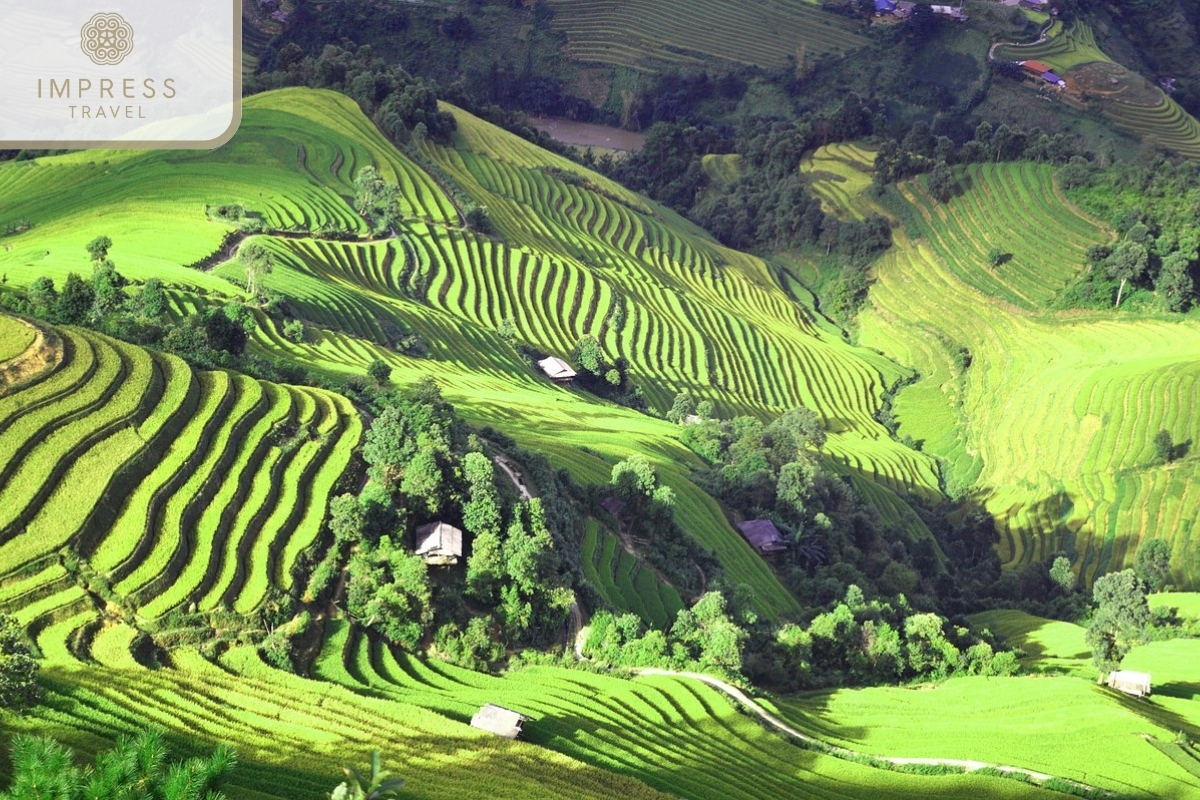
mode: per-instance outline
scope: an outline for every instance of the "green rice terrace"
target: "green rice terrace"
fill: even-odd
[[[551,0],[554,28],[567,33],[567,52],[574,61],[627,66],[642,69],[702,65],[708,60],[717,59],[766,67],[782,66],[790,56],[801,63],[808,57],[854,50],[868,43],[862,25],[802,0],[779,2],[755,0],[748,6],[723,3],[713,0],[689,0],[683,3],[664,3],[657,0],[640,0],[624,3],[607,3],[602,0]]]
[[[1167,429],[1177,443],[1200,439],[1200,420],[1188,412],[1200,378],[1200,328],[1194,319],[1048,310],[1108,229],[1065,203],[1050,167],[1023,162],[956,167],[961,195],[939,205],[919,178],[902,183],[890,205],[866,196],[874,150],[851,142],[821,147],[800,165],[802,178],[825,210],[847,221],[892,214],[894,245],[871,265],[873,283],[852,340],[820,313],[811,294],[765,259],[726,247],[683,217],[603,176],[444,103],[458,123],[449,145],[425,137],[397,150],[347,96],[293,87],[247,97],[238,135],[217,151],[81,152],[0,163],[0,218],[30,221],[1,240],[0,269],[7,287],[25,290],[90,269],[83,245],[108,235],[112,259],[133,288],[163,281],[167,320],[181,324],[264,290],[283,300],[302,326],[297,336],[259,304],[247,319],[248,353],[333,380],[359,379],[381,361],[399,388],[430,376],[473,430],[549,459],[534,496],[559,482],[604,487],[618,462],[641,455],[671,493],[674,524],[740,594],[743,619],[808,624],[786,571],[750,546],[718,499],[683,425],[544,378],[528,355],[566,357],[585,335],[626,371],[650,407],[665,411],[683,390],[725,420],[741,415],[767,422],[803,405],[827,436],[811,459],[864,501],[860,514],[939,566],[947,560],[927,522],[951,492],[969,497],[997,521],[1003,565],[1013,570],[1063,550],[1082,584],[1132,564],[1142,541],[1167,539],[1175,588],[1200,589],[1192,526],[1200,511],[1200,456],[1153,464],[1154,432]],[[1192,639],[1135,646],[1125,666],[1155,672],[1155,696],[1137,701],[1096,685],[1081,627],[1016,611],[991,611],[970,620],[1020,648],[1024,677],[967,675],[924,686],[810,690],[746,703],[728,688],[681,674],[613,674],[546,659],[497,676],[405,652],[341,608],[348,575],[362,553],[330,546],[332,504],[378,479],[362,455],[377,417],[338,391],[210,369],[76,325],[55,325],[0,313],[0,612],[13,615],[41,655],[42,702],[23,716],[4,717],[5,731],[47,734],[89,755],[147,727],[163,728],[175,751],[191,756],[228,742],[240,756],[223,789],[231,799],[321,800],[374,747],[406,782],[403,797],[848,798],[1184,797],[1200,793],[1200,760],[1175,734],[1200,735]],[[763,65],[863,44],[850,22],[802,3],[769,3],[774,34],[746,40],[719,3],[697,3],[692,14],[636,2],[615,12],[589,0],[555,1],[575,59],[632,65],[716,57]],[[658,642],[694,600],[610,513],[580,516],[578,570],[589,595],[566,599],[573,615],[558,635],[566,662],[587,637],[586,616],[611,608]],[[267,618],[282,597],[304,598],[317,622],[297,645],[308,668],[290,672],[222,629],[232,619]],[[370,165],[396,190],[396,219],[382,231],[356,208],[356,178]],[[489,702],[528,717],[521,740],[498,737],[467,724]],[[334,599],[311,604],[306,579],[320,563],[333,565]],[[644,39],[615,38],[611,13],[636,15]],[[683,47],[666,32],[682,22],[712,32]],[[243,256],[257,244],[274,266],[253,276]],[[1154,595],[1190,619],[1194,595]],[[212,210],[233,206],[256,224],[248,232]],[[735,181],[737,159],[709,160],[711,173]],[[476,207],[487,209],[491,232],[467,224]],[[214,635],[201,641],[188,620],[210,619]],[[999,268],[985,265],[992,246],[1010,255]],[[423,350],[396,347],[397,331],[423,343]]]

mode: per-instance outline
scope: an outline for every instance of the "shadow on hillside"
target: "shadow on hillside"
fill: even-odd
[[[1153,695],[1159,695],[1177,698],[1187,700],[1200,700],[1200,682],[1173,681],[1158,685],[1154,685],[1152,689]]]
[[[1200,729],[1195,722],[1171,710],[1156,702],[1153,696],[1146,698],[1136,698],[1106,687],[1097,685],[1096,690],[1117,703],[1125,709],[1171,733],[1183,732],[1191,739],[1200,738]],[[1191,697],[1191,692],[1200,693],[1200,684],[1178,684],[1168,683],[1160,687],[1154,687],[1153,693],[1176,697]],[[1176,689],[1180,694],[1171,694],[1171,687],[1192,686],[1192,690]]]

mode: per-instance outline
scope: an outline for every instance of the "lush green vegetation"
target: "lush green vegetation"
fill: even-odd
[[[186,757],[228,740],[246,759],[226,785],[248,797],[325,797],[352,748],[378,744],[415,796],[843,796],[848,785],[874,796],[1024,796],[1036,790],[992,773],[910,776],[799,748],[742,714],[719,692],[675,677],[619,678],[548,664],[570,655],[579,606],[593,613],[584,656],[604,666],[665,665],[749,677],[783,689],[952,679],[926,694],[906,689],[823,692],[776,704],[797,727],[862,752],[975,758],[1032,768],[1118,790],[1181,791],[1196,784],[1179,759],[1140,757],[1194,727],[1183,640],[1142,643],[1163,616],[1115,605],[1108,577],[1141,551],[1164,550],[1171,569],[1142,558],[1124,583],[1193,586],[1191,421],[1186,411],[1197,347],[1190,318],[1139,316],[1145,297],[1115,313],[1053,311],[1109,228],[1065,203],[1051,165],[1071,158],[1068,139],[981,126],[888,128],[885,105],[853,96],[790,121],[751,119],[736,132],[691,123],[687,91],[650,112],[661,121],[643,155],[595,172],[437,99],[433,87],[373,58],[367,47],[308,55],[299,47],[271,52],[257,89],[301,83],[345,92],[290,88],[249,97],[236,139],[215,153],[75,153],[0,164],[0,219],[21,217],[0,254],[4,305],[60,325],[58,357],[1,399],[0,600],[45,657],[45,702],[15,729],[44,732],[90,753],[122,734],[157,724]],[[768,37],[693,37],[658,9],[640,20],[647,39],[598,56],[613,30],[591,23],[587,3],[556,2],[577,57],[624,64],[716,57],[810,70],[807,54],[860,46],[856,22],[794,4]],[[1048,679],[1032,691],[1038,704],[1089,708],[1071,757],[1045,755],[1046,729],[1013,746],[1021,683],[1011,675],[1018,656],[951,613],[1022,600],[1066,614],[1086,607],[1086,588],[1098,586],[1091,636],[1011,611],[977,619],[1025,650],[1024,666],[1092,677],[1088,649],[1106,666],[1152,662],[1170,687],[1143,714],[1073,676]],[[898,751],[923,737],[875,731],[876,721],[912,696],[931,697],[912,720],[948,715],[978,694],[994,727],[994,746],[972,751],[965,729],[923,738],[946,753]],[[408,550],[414,526],[440,518],[467,531],[463,565],[433,567]],[[486,701],[529,713],[528,743],[501,742],[462,725]],[[730,525],[749,516],[774,518],[792,545],[777,563],[764,562]],[[1143,716],[1156,727],[1134,762],[1080,776]],[[1185,247],[1173,217],[1156,205],[1138,219],[1163,261]],[[0,362],[29,350],[37,335],[0,315]],[[585,378],[568,387],[547,383],[532,362],[566,357]],[[1100,215],[1107,177],[1072,183],[1104,223],[1129,203]],[[473,22],[460,12],[439,22],[443,37],[466,37]],[[625,180],[713,228],[714,236],[614,179]],[[426,651],[476,669],[510,664],[501,678],[421,658]],[[686,22],[705,26],[734,12],[710,3]],[[817,308],[858,323],[853,345]],[[790,251],[766,261],[731,248]],[[492,469],[497,455],[526,478]]]

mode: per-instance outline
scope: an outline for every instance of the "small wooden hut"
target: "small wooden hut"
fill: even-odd
[[[758,519],[738,523],[738,528],[748,543],[764,556],[776,554],[787,549],[787,543],[778,529],[772,521],[765,519]]]
[[[515,740],[521,732],[523,722],[531,719],[519,713],[494,704],[488,703],[481,708],[473,717],[470,724],[474,727],[491,732],[499,736]]]
[[[1109,673],[1107,680],[1108,687],[1112,688],[1137,697],[1144,697],[1151,694],[1151,675],[1147,673],[1127,670],[1117,670]]]
[[[423,557],[427,564],[446,565],[456,564],[463,554],[463,531],[444,522],[436,521],[418,527],[415,532],[416,545],[413,552]]]

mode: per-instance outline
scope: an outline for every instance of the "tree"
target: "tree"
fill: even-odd
[[[253,296],[257,296],[257,283],[260,276],[273,273],[274,257],[273,253],[257,242],[252,242],[240,248],[238,255],[246,275],[247,291]]]
[[[1122,242],[1114,249],[1105,262],[1105,270],[1110,277],[1121,281],[1114,307],[1119,306],[1125,285],[1129,281],[1136,281],[1145,271],[1148,261],[1148,252],[1145,246],[1137,242],[1127,240]]]
[[[1139,549],[1137,555],[1134,569],[1137,577],[1145,583],[1151,592],[1157,592],[1164,588],[1170,580],[1170,564],[1171,548],[1169,543],[1164,539],[1149,539]]]
[[[1071,565],[1070,560],[1064,556],[1058,556],[1054,561],[1049,571],[1049,576],[1052,582],[1065,594],[1070,594],[1075,588],[1076,577]]]
[[[140,311],[142,316],[149,318],[159,318],[167,311],[167,299],[161,279],[152,276],[144,283],[141,294]]]
[[[940,203],[946,203],[957,193],[958,185],[951,168],[943,161],[939,161],[929,173],[926,180],[930,192]]]
[[[376,359],[371,362],[367,368],[367,373],[377,384],[381,386],[387,383],[391,375],[392,369],[386,362],[380,359]]]
[[[670,631],[671,636],[686,658],[697,663],[701,668],[714,670],[735,676],[740,675],[744,644],[748,634],[734,622],[727,613],[725,597],[720,592],[707,592],[691,608],[680,611]]]
[[[243,326],[231,318],[223,308],[210,308],[203,312],[199,318],[199,322],[206,335],[208,344],[213,348],[235,355],[239,355],[244,351],[248,338]]]
[[[1157,460],[1167,463],[1174,459],[1175,447],[1171,434],[1167,429],[1162,429],[1154,436],[1154,447]]]
[[[578,365],[585,371],[596,377],[601,377],[607,369],[607,365],[604,353],[598,340],[595,336],[585,335],[579,338],[571,354],[571,360]]]
[[[389,771],[382,769],[380,751],[374,750],[371,754],[371,768],[369,773],[364,776],[352,767],[346,765],[343,769],[346,780],[333,790],[330,795],[330,800],[392,800],[399,797],[399,791],[404,785],[404,780],[391,775]]]
[[[33,281],[28,290],[28,297],[38,314],[47,314],[57,307],[58,295],[52,279],[46,276],[41,276]]]
[[[1105,672],[1116,669],[1130,649],[1144,640],[1146,627],[1152,618],[1146,597],[1146,587],[1132,569],[1119,572],[1107,574],[1096,580],[1093,589],[1093,601],[1096,607],[1085,635],[1088,644],[1092,649],[1096,667]]]
[[[684,422],[686,418],[694,413],[695,409],[695,401],[691,394],[688,390],[683,390],[674,397],[671,409],[667,412],[666,417],[667,420],[676,424]]]
[[[25,639],[20,623],[11,615],[0,615],[0,708],[19,712],[36,704],[40,698],[37,676],[39,665]]]
[[[465,455],[462,460],[463,477],[467,485],[466,500],[463,504],[463,523],[466,530],[476,536],[484,533],[499,534],[501,527],[501,514],[499,497],[495,484],[495,471],[492,463],[485,454],[473,452]]]
[[[108,314],[120,310],[126,299],[124,288],[126,281],[116,270],[112,262],[106,259],[95,264],[91,282],[95,298],[94,305],[94,317],[101,318]]]
[[[71,752],[53,739],[26,735],[14,737],[12,744],[12,783],[7,792],[0,796],[4,800],[218,800],[224,797],[220,790],[224,780],[237,764],[236,751],[220,744],[208,758],[195,757],[181,761],[171,761],[161,731],[147,730],[133,736],[121,736],[113,748],[98,754],[94,764],[81,769],[74,765]]]
[[[1185,309],[1194,291],[1194,283],[1189,273],[1191,260],[1184,253],[1174,252],[1163,259],[1155,285],[1155,289],[1167,310],[1177,312]]]
[[[375,548],[362,543],[349,562],[349,580],[346,596],[346,610],[365,627],[376,630],[388,639],[409,651],[417,650],[428,626],[433,621],[432,590],[427,567],[423,559],[392,544],[389,537],[383,536]]]
[[[95,303],[95,293],[93,287],[78,274],[73,272],[68,274],[62,292],[57,298],[56,309],[58,320],[63,323],[80,325],[86,322],[91,316]]]
[[[87,244],[86,248],[91,258],[95,262],[101,262],[107,258],[107,254],[112,245],[112,239],[104,234],[96,237]]]
[[[993,268],[997,268],[1003,263],[1005,254],[998,248],[993,247],[989,251],[987,255],[988,264]]]

